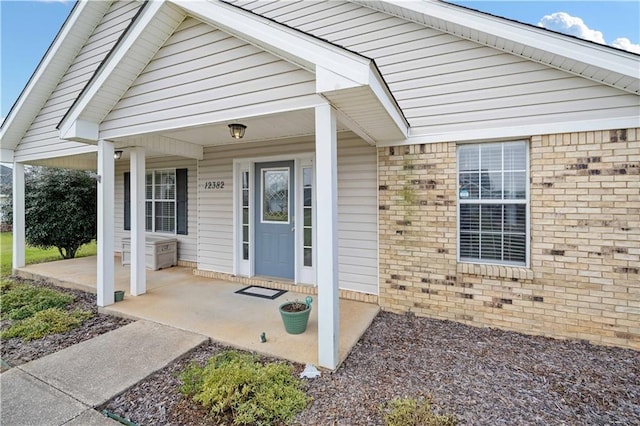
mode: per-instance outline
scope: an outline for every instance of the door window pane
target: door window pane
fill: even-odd
[[[263,170],[262,207],[263,222],[289,222],[289,169],[283,169],[281,170]]]

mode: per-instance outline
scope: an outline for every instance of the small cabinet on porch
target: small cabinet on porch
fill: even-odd
[[[145,264],[147,269],[156,270],[166,268],[177,265],[177,239],[168,237],[156,236],[147,236],[145,244]],[[122,239],[122,264],[127,265],[131,264],[131,239],[127,237]]]

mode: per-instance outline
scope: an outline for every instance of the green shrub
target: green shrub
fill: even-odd
[[[17,322],[9,328],[1,333],[0,338],[5,339],[16,337],[20,337],[27,341],[41,338],[48,335],[52,334],[65,332],[78,326],[85,320],[94,315],[88,311],[81,311],[69,312],[56,308],[50,308],[35,313],[34,315],[26,319]]]
[[[7,317],[14,320],[19,320],[27,318],[33,315],[37,312],[52,308],[63,308],[73,301],[75,297],[51,289],[29,285],[18,285],[3,294],[0,299],[0,311],[3,317]]]
[[[395,398],[384,405],[381,409],[384,417],[385,425],[390,426],[454,426],[458,423],[456,417],[452,415],[437,415],[431,411],[431,399],[403,398]]]
[[[0,278],[0,294],[3,294],[9,291],[15,287],[15,283],[11,280],[3,277],[4,278]]]
[[[291,422],[296,414],[304,409],[310,400],[302,390],[300,380],[294,377],[292,367],[286,364],[270,363],[263,365],[253,356],[235,351],[226,351],[211,358],[203,368],[191,363],[180,376],[183,383],[181,392],[207,407],[212,415],[220,421],[224,420],[225,416],[231,415],[235,425],[270,425]]]

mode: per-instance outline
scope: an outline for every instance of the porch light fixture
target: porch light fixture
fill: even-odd
[[[239,139],[243,138],[247,126],[242,124],[236,123],[235,123],[227,125],[229,126],[231,136],[235,139]]]
[[[114,159],[117,160],[121,159],[123,152],[122,150],[117,150],[115,151],[114,152]]]

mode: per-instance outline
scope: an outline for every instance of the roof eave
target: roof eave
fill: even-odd
[[[637,94],[637,85],[616,86],[615,81],[624,78],[638,80],[638,55],[628,52],[551,31],[541,28],[440,1],[429,0],[420,2],[410,2],[399,0],[369,1],[350,0],[355,3],[425,25],[444,32],[498,49],[507,51],[501,45],[510,45],[514,43],[523,48],[528,47],[532,53],[527,55],[511,52],[538,62],[545,63],[537,58],[557,56],[588,65],[618,76],[610,82],[599,80],[599,82]],[[547,65],[587,78],[595,79],[588,75],[575,73],[571,68],[548,62]],[[487,40],[494,40],[493,44]]]
[[[42,107],[53,91],[83,45],[110,5],[110,1],[101,2],[77,1],[66,20],[32,75],[4,121],[0,129],[0,137],[3,151],[15,149]],[[77,24],[82,21],[83,27]],[[48,78],[44,79],[45,74]]]
[[[316,93],[320,94],[336,90],[346,90],[366,86],[370,88],[373,99],[388,113],[389,124],[397,127],[395,137],[408,134],[408,124],[376,66],[371,59],[282,25],[272,22],[261,16],[249,13],[244,10],[219,1],[166,0],[161,2],[155,2],[142,13],[136,23],[118,44],[59,124],[62,139],[85,141],[86,138],[75,130],[89,128],[87,125],[77,126],[73,123],[87,119],[83,111],[90,109],[94,97],[132,50],[132,45],[154,18],[163,5],[176,7],[184,13],[211,25],[316,74]],[[87,121],[96,121],[99,115],[93,107],[93,118]],[[91,126],[91,132],[85,133],[96,137]],[[109,112],[100,110],[104,117]],[[106,108],[106,103],[99,108]]]

